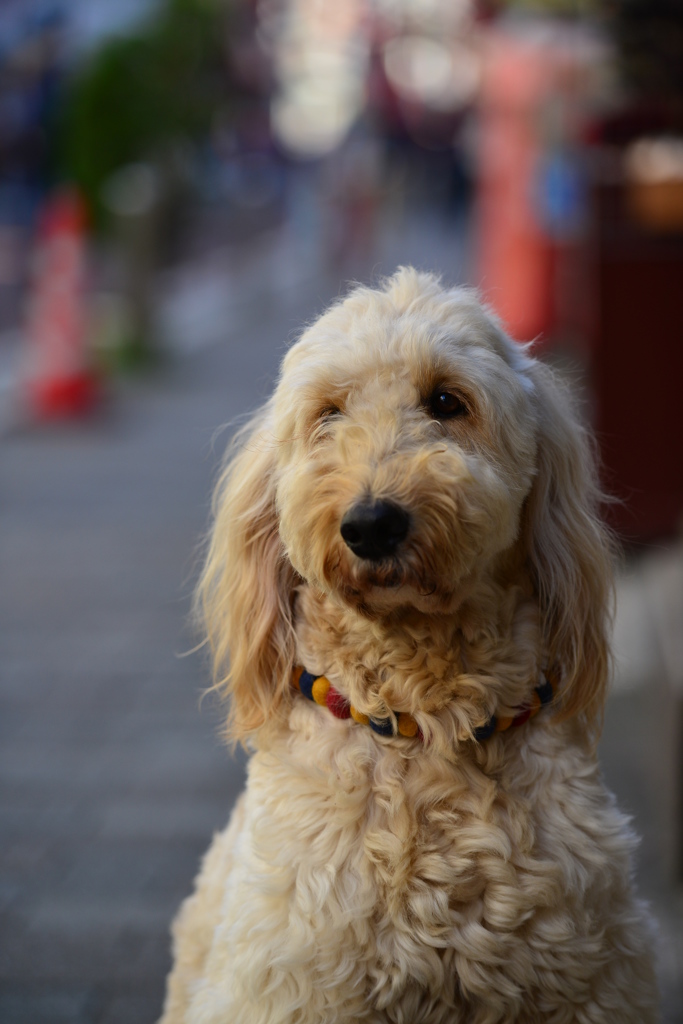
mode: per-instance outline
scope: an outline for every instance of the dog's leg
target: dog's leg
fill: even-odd
[[[174,967],[168,978],[165,1005],[159,1024],[185,1024],[188,1006],[192,996],[193,987],[203,975],[206,958],[210,948],[214,930],[220,919],[222,899],[226,879],[231,867],[233,846],[236,838],[242,828],[244,816],[242,796],[235,807],[227,829],[216,835],[204,858],[193,894],[185,900],[172,926],[174,954]]]

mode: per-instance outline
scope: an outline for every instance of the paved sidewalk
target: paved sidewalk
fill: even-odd
[[[242,781],[241,764],[232,763],[217,739],[219,718],[207,701],[199,714],[199,697],[207,677],[198,656],[178,657],[193,644],[186,626],[194,547],[205,523],[210,477],[215,464],[210,441],[216,426],[257,399],[260,377],[275,363],[270,336],[251,340],[259,374],[232,373],[217,350],[210,362],[179,366],[154,381],[128,386],[98,421],[87,426],[6,438],[3,444],[2,577],[2,745],[0,749],[3,937],[0,946],[0,1020],[5,1024],[139,1024],[157,1019],[168,964],[168,922],[189,884],[212,830],[223,824]]]
[[[683,1015],[683,540],[657,545],[626,560],[617,578],[617,611],[614,635],[614,683],[608,704],[600,754],[607,783],[616,793],[620,807],[633,816],[634,827],[641,837],[637,860],[637,876],[641,894],[650,902],[659,926],[658,958],[663,994],[663,1024],[682,1024]]]
[[[7,1024],[149,1024],[159,1014],[169,958],[168,923],[189,886],[213,830],[223,825],[244,777],[242,760],[232,761],[218,738],[220,714],[209,698],[198,704],[207,676],[201,655],[179,656],[193,645],[186,619],[199,539],[207,521],[210,484],[227,436],[216,428],[258,404],[269,392],[286,339],[325,305],[338,286],[322,278],[287,278],[285,246],[249,296],[240,289],[238,272],[225,257],[239,301],[222,307],[217,275],[212,318],[182,307],[184,353],[156,377],[120,386],[102,415],[87,425],[10,433],[0,440],[2,467],[0,633],[1,682],[0,809],[0,1022]],[[679,893],[665,879],[670,788],[658,746],[658,728],[648,687],[661,668],[661,639],[649,616],[638,613],[638,601],[651,608],[662,575],[678,580],[666,567],[683,562],[676,547],[661,557],[662,567],[644,559],[630,565],[620,588],[636,611],[620,621],[618,639],[627,666],[612,699],[603,749],[607,777],[645,835],[640,864],[641,884],[664,920],[662,963],[667,1001],[667,1024],[681,1023],[683,946]],[[452,277],[463,264],[458,243],[444,231],[432,259]],[[396,253],[394,262],[419,258],[420,237]],[[191,269],[182,286],[191,288]]]

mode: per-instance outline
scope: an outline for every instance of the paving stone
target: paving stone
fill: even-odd
[[[89,993],[85,991],[71,991],[55,990],[36,993],[31,991],[19,990],[4,992],[0,990],[0,1020],[5,1024],[90,1024],[91,1018],[89,1012]]]
[[[14,914],[8,914],[5,919],[5,935],[0,952],[0,985],[21,985],[36,992],[62,985],[79,986],[106,985],[111,992],[121,991],[128,983],[147,984],[154,979],[161,989],[170,965],[170,944],[166,920],[159,914],[140,913],[136,919],[130,914],[121,913],[111,918],[105,913],[98,915],[96,903],[92,903],[87,913],[81,905],[75,907],[72,917],[67,912],[51,915],[49,905],[43,918],[38,921],[39,927],[31,927]]]
[[[156,841],[178,841],[184,838],[205,837],[213,829],[226,822],[216,822],[216,807],[215,802],[193,797],[183,797],[171,800],[130,797],[124,800],[110,801],[102,816],[100,836],[115,841],[123,838],[148,839]]]
[[[104,1011],[101,1016],[98,1016],[96,1024],[150,1024],[157,1019],[160,1013],[162,997],[156,990],[153,994],[124,995],[117,994],[107,1001]]]

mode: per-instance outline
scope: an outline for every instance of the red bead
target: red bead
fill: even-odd
[[[340,719],[346,719],[350,717],[350,702],[333,687],[330,687],[326,699],[326,704],[331,713],[336,717]]]
[[[525,723],[530,717],[531,713],[531,708],[524,708],[520,713],[516,715],[512,722],[512,727],[516,727],[521,725]]]

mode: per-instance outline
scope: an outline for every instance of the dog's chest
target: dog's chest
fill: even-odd
[[[259,810],[252,834],[259,860],[268,863],[271,888],[273,856],[276,851],[283,897],[289,901],[289,914],[305,924],[315,956],[335,955],[344,947],[361,967],[379,1005],[397,1002],[404,990],[438,993],[446,1005],[461,1000],[462,982],[488,966],[488,976],[505,988],[510,959],[530,959],[524,951],[523,924],[533,913],[539,882],[552,889],[557,881],[557,868],[533,855],[534,835],[531,809],[470,765],[459,767],[428,756],[406,759],[399,751],[386,747],[378,758],[375,742],[350,730],[351,740],[345,746],[326,741],[324,734],[311,734],[309,745],[298,746],[281,759],[268,755],[253,765],[251,783],[261,789]]]
[[[595,921],[609,912],[615,871],[625,876],[629,851],[622,824],[593,768],[578,750],[557,747],[557,730],[538,724],[507,770],[488,775],[467,759],[456,765],[423,750],[408,756],[399,745],[378,744],[369,731],[324,717],[325,711],[299,701],[285,731],[252,757],[239,831],[235,832],[212,954],[220,984],[227,991],[264,992],[269,986],[290,984],[320,1002],[320,1020],[409,1021],[421,1024],[473,1024],[514,1019],[526,995],[545,987],[562,1003],[578,975],[587,978],[595,969],[584,953],[586,940],[600,946]],[[531,1000],[525,1024],[540,1022]],[[344,1007],[336,1017],[331,1006]]]

